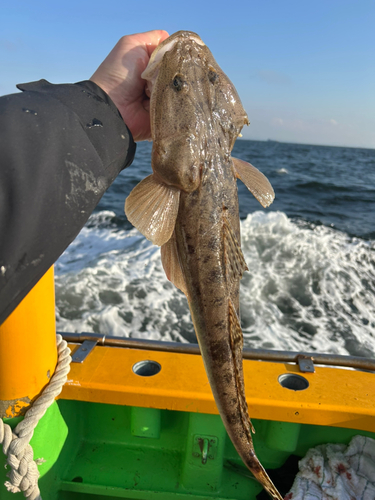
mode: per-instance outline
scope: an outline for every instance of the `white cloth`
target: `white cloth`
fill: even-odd
[[[309,450],[306,455],[299,463],[299,472],[296,477],[290,492],[285,496],[285,500],[375,500],[375,440],[368,437],[358,436],[352,438],[349,446],[338,444],[328,444],[318,446]]]

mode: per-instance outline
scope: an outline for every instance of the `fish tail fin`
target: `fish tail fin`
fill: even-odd
[[[255,453],[251,432],[256,433],[249,416],[244,387],[242,363],[243,336],[238,316],[231,300],[229,298],[229,321],[230,343],[235,369],[235,374],[238,396],[240,404],[241,419],[250,445],[250,452],[246,454],[246,458],[245,463],[253,475],[262,485],[273,500],[284,500],[280,494],[260,462]]]
[[[264,468],[263,468],[254,452],[254,468],[248,467],[254,476],[267,492],[270,497],[274,500],[284,500]]]

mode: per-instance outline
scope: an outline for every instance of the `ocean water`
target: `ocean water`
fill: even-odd
[[[232,155],[251,162],[269,178],[277,195],[271,208],[263,209],[239,180],[238,184],[243,252],[249,268],[241,283],[241,319],[245,343],[247,347],[346,354],[375,357],[375,150],[288,144],[284,143],[238,140]],[[197,342],[185,296],[166,279],[160,260],[160,250],[145,239],[127,220],[123,212],[124,200],[134,186],[150,172],[151,143],[139,143],[134,163],[120,175],[104,196],[82,231],[56,263],[56,303],[57,327],[59,331],[94,332],[118,336],[184,342]]]

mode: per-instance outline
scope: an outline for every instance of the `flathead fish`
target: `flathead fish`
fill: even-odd
[[[156,47],[142,76],[146,80],[151,97],[150,105],[152,148],[152,174],[137,185],[126,200],[125,211],[130,222],[155,244],[161,246],[162,263],[168,278],[186,295],[210,385],[223,422],[230,438],[247,467],[274,499],[282,499],[255,454],[251,432],[252,428],[245,395],[242,361],[243,336],[239,318],[239,281],[247,268],[240,244],[240,224],[236,178],[240,179],[264,207],[268,206],[274,199],[273,189],[266,177],[250,164],[231,157],[231,150],[243,126],[248,123],[248,118],[234,86],[218,65],[210,51],[197,34],[181,30]]]

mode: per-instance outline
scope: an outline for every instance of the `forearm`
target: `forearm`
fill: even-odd
[[[53,85],[42,81],[19,86],[25,92],[0,98],[0,324],[54,262],[76,236],[107,189],[121,170],[132,162],[135,151],[133,139],[116,108],[105,93],[91,81],[73,85]]]

